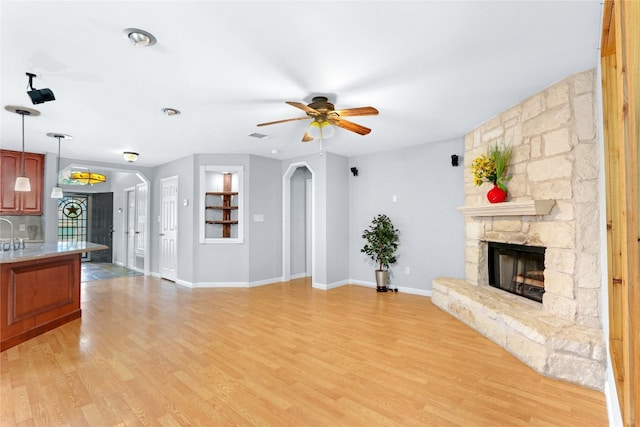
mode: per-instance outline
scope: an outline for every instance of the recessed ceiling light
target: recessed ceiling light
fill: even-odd
[[[181,114],[182,113],[178,110],[173,108],[162,108],[161,110],[165,115],[169,116],[173,116]]]
[[[133,45],[140,47],[147,47],[156,44],[156,38],[150,33],[146,31],[140,29],[132,28],[128,28],[122,31],[126,38],[130,40]]]

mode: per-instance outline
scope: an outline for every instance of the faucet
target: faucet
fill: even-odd
[[[9,220],[5,218],[0,218],[0,221],[3,221],[8,223],[10,227],[11,231],[11,240],[7,249],[5,249],[5,246],[4,243],[1,249],[4,250],[10,250],[12,245],[14,244],[14,230],[13,223]]]

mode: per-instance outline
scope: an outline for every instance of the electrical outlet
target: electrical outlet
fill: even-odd
[[[405,275],[409,275],[410,273],[410,267],[405,267]]]

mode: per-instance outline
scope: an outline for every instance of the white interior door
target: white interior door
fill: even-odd
[[[175,282],[177,278],[177,208],[178,176],[161,180],[161,207],[160,230],[160,273],[161,277]]]
[[[131,189],[126,191],[126,201],[127,205],[126,222],[126,267],[131,269],[135,268],[135,220],[136,208],[135,190]]]
[[[136,185],[135,201],[136,209],[135,253],[136,261],[136,267],[141,268],[140,264],[144,261],[146,253],[147,238],[146,234],[147,226],[147,216],[148,184],[144,183]]]

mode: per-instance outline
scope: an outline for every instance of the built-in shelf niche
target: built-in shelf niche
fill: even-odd
[[[491,204],[487,204],[472,206],[465,206],[457,208],[466,216],[484,217],[487,216],[511,216],[534,215],[548,215],[555,204],[555,200],[525,200],[523,201],[515,201]]]
[[[200,166],[200,243],[243,243],[243,193],[242,188],[243,166]]]

